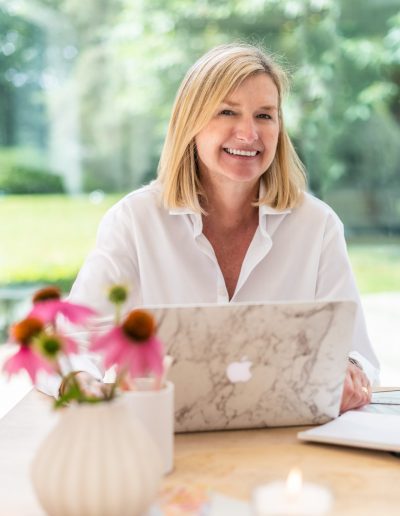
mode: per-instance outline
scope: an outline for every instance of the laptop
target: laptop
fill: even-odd
[[[158,335],[165,345],[167,353],[175,358],[167,378],[175,384],[175,432],[186,432],[322,424],[338,416],[347,364],[347,358],[352,343],[356,304],[351,301],[321,301],[297,303],[204,305],[196,306],[175,306],[148,308],[156,317],[158,324]]]

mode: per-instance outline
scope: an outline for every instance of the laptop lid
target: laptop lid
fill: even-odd
[[[352,301],[321,301],[300,303],[205,305],[195,306],[173,306],[151,309],[158,322],[158,334],[174,359],[168,378],[175,384],[175,431],[179,432],[317,424],[323,423],[338,416],[347,363],[347,357],[351,347],[356,306]]]

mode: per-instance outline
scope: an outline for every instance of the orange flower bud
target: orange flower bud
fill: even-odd
[[[23,345],[28,346],[31,342],[31,340],[35,337],[43,330],[44,326],[42,322],[38,319],[31,317],[29,317],[13,325],[10,330],[10,334],[13,340]]]
[[[148,312],[144,310],[139,309],[135,309],[130,312],[126,318],[122,325],[122,329],[128,338],[139,342],[143,342],[147,340],[154,334],[155,330],[155,322],[153,316]]]
[[[61,293],[58,287],[51,286],[40,289],[34,295],[32,300],[34,304],[38,302],[41,302],[51,300],[59,300],[61,297]]]

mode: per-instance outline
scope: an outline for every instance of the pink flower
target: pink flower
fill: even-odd
[[[34,338],[41,334],[44,329],[44,325],[42,321],[36,318],[28,316],[24,319],[12,325],[9,332],[10,336],[10,341],[21,345],[30,346]]]
[[[45,371],[53,374],[57,369],[56,360],[60,352],[69,353],[75,353],[77,350],[77,346],[74,340],[60,335],[49,333],[45,330],[44,322],[37,318],[32,317],[28,317],[12,325],[10,329],[10,342],[18,344],[19,348],[17,352],[6,361],[3,367],[5,371],[12,375],[23,369],[27,371],[33,383],[35,383],[38,371]]]
[[[37,375],[39,371],[45,371],[49,373],[54,373],[55,369],[37,353],[32,348],[21,345],[18,351],[5,362],[3,366],[4,371],[11,375],[17,373],[22,369],[26,370],[32,381],[35,384]]]
[[[63,352],[66,354],[77,354],[79,353],[79,349],[78,345],[75,340],[65,335],[62,335],[61,338],[63,342]]]
[[[67,318],[71,322],[75,324],[82,324],[91,316],[95,315],[95,311],[87,307],[65,301],[57,300],[46,300],[48,301],[37,302],[34,306],[29,315],[30,317],[34,317],[39,319],[46,323],[54,322],[57,315],[61,314]]]
[[[47,331],[40,334],[35,341],[35,346],[42,356],[51,361],[58,360],[60,353],[64,353],[65,355],[78,353],[78,345],[73,339],[64,335],[55,333],[50,333]]]
[[[116,364],[119,371],[126,370],[132,378],[147,376],[148,374],[153,373],[157,376],[161,376],[163,369],[163,347],[161,341],[157,339],[154,335],[155,326],[153,317],[147,312],[143,310],[133,310],[128,315],[122,325],[115,327],[102,336],[94,340],[90,347],[91,351],[101,351],[103,354],[104,365],[108,368]]]
[[[46,323],[51,323],[55,321],[57,315],[61,314],[74,324],[82,324],[91,316],[97,313],[93,310],[84,306],[66,301],[60,300],[61,295],[59,289],[55,287],[47,287],[40,290],[34,295],[33,300],[34,305],[29,315],[29,317],[37,318]]]

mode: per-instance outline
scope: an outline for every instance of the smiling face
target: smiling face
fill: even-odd
[[[246,183],[253,186],[270,166],[274,158],[277,146],[279,134],[279,121],[278,110],[279,102],[278,91],[272,79],[266,73],[259,73],[249,77],[238,87],[224,99],[209,122],[195,137],[198,159],[200,178],[214,183],[224,181]]]

